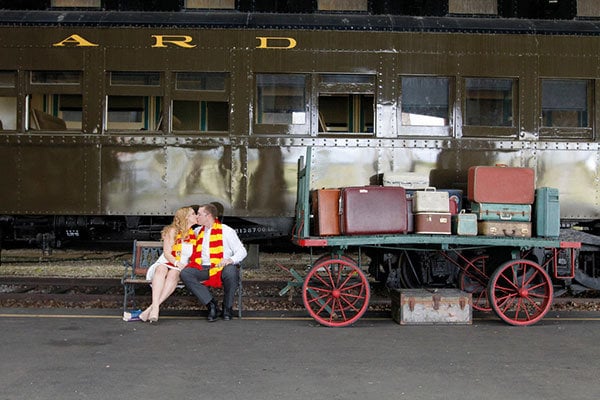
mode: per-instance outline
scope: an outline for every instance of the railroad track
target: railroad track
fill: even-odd
[[[39,308],[121,308],[123,300],[123,288],[119,278],[85,278],[0,276],[0,307]],[[288,282],[281,280],[255,280],[244,280],[244,309],[260,311],[291,310],[304,310],[300,288],[293,289],[283,296],[278,293]],[[600,310],[600,297],[559,297],[554,299],[554,308],[558,310],[572,309],[577,310]],[[184,289],[178,289],[164,304],[163,309],[182,310],[193,310],[201,308],[196,299]],[[374,311],[386,311],[390,309],[390,302],[386,289],[374,284],[369,308]],[[151,302],[151,289],[147,287],[136,290],[136,301],[138,306],[143,307]],[[216,297],[221,298],[218,291]]]
[[[123,300],[123,289],[120,279],[114,278],[84,278],[38,277],[24,277],[2,276],[0,280],[0,307],[40,307],[45,308],[58,307],[111,308],[121,308]],[[277,280],[244,280],[244,309],[257,310],[299,310],[304,308],[302,302],[300,289],[292,289],[281,297],[278,292],[287,285],[287,281]],[[165,309],[195,309],[199,308],[197,300],[184,289],[177,289],[164,305]],[[149,287],[145,288],[141,287],[136,290],[136,303],[141,306],[151,303],[151,291]],[[389,299],[384,296],[372,296],[372,306],[380,308],[389,304]],[[217,291],[214,296],[220,298],[221,293]]]

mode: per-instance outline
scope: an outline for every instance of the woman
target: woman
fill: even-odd
[[[192,226],[196,224],[197,220],[196,212],[190,207],[182,207],[176,211],[172,223],[164,228],[161,235],[163,242],[163,253],[159,258],[148,270],[146,278],[152,281],[152,304],[140,314],[140,319],[143,321],[157,322],[159,315],[159,307],[174,291],[178,284],[181,270],[186,267],[195,246],[196,240]]]

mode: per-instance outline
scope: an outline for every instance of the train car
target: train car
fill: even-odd
[[[40,241],[49,246],[72,240],[106,240],[156,237],[175,209],[182,205],[212,202],[222,205],[224,218],[248,241],[290,237],[296,196],[296,162],[309,146],[313,148],[313,189],[382,183],[385,176],[408,172],[426,177],[432,187],[466,190],[468,169],[472,166],[501,164],[535,169],[535,186],[559,188],[562,227],[589,247],[591,256],[580,261],[587,287],[599,286],[596,256],[600,215],[600,154],[598,134],[600,123],[600,21],[592,18],[557,20],[453,16],[411,16],[362,12],[297,14],[212,10],[145,12],[59,9],[55,10],[0,10],[0,222],[3,244]],[[439,260],[421,259],[416,274],[397,278],[398,284],[416,287],[424,280],[447,280],[450,274]],[[399,256],[383,252],[373,255],[371,273],[389,275]]]

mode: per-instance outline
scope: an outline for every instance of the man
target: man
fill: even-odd
[[[208,287],[223,287],[224,292],[223,309],[223,319],[229,321],[232,317],[232,307],[236,289],[238,285],[238,274],[237,265],[246,257],[247,252],[234,230],[218,220],[218,209],[212,204],[204,204],[197,209],[197,222],[200,226],[195,229],[197,240],[196,248],[188,266],[182,270],[180,277],[186,286],[208,309],[208,322],[216,322],[219,312],[218,307]]]

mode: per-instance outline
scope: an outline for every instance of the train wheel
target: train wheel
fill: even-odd
[[[510,324],[520,326],[531,325],[542,319],[551,306],[553,295],[553,287],[551,279],[545,270],[537,263],[527,260],[510,260],[503,264],[492,274],[489,285],[489,300],[494,311],[501,319]]]
[[[342,327],[350,325],[357,321],[365,312],[369,306],[370,288],[366,276],[358,267],[355,262],[345,256],[341,258],[322,258],[314,264],[304,280],[303,289],[303,302],[310,315],[320,324],[331,327]]]
[[[472,293],[473,301],[473,308],[480,311],[488,312],[493,311],[488,298],[488,284],[490,279],[486,272],[486,262],[488,258],[487,256],[479,256],[469,261],[469,262],[461,271],[458,278],[459,288],[464,291]]]

